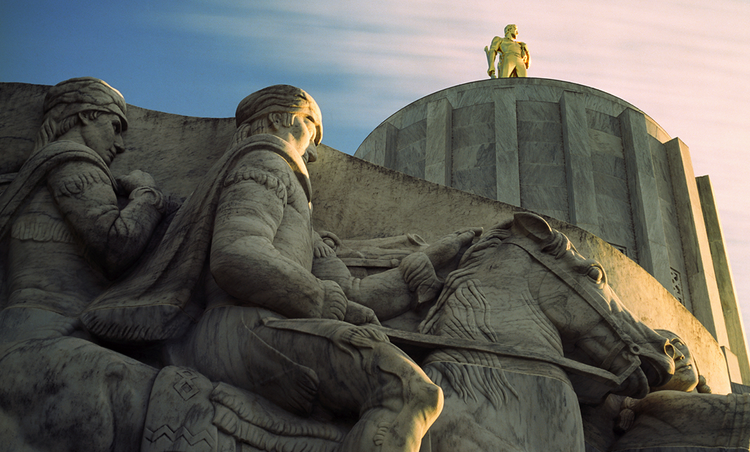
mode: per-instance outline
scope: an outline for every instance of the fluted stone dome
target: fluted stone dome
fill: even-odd
[[[391,115],[363,141],[354,156],[420,178],[537,212],[575,225],[601,237],[649,272],[709,329],[720,343],[737,342],[731,349],[745,349],[729,271],[725,258],[715,252],[717,244],[724,249],[718,219],[702,212],[716,212],[708,176],[695,178],[687,145],[668,135],[655,121],[630,103],[597,89],[563,81],[535,78],[503,78],[478,81],[451,87],[419,99]]]

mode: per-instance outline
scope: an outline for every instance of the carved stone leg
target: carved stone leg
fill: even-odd
[[[316,319],[290,320],[271,320],[266,327],[258,317],[266,311],[243,307],[226,306],[207,311],[191,334],[187,347],[174,350],[173,357],[183,365],[191,366],[215,381],[224,381],[257,393],[298,414],[312,411],[313,403],[319,403],[323,408],[338,414],[359,416],[360,420],[344,441],[342,450],[373,451],[417,451],[422,437],[442,409],[442,393],[406,355],[372,330],[337,321]]]
[[[417,365],[400,350],[391,344],[383,341],[366,327],[357,327],[340,322],[323,320],[309,320],[301,321],[288,320],[270,323],[255,330],[258,336],[296,362],[313,369],[320,378],[318,399],[323,406],[335,412],[359,413],[359,421],[342,442],[342,451],[418,451],[422,438],[442,410],[443,398],[441,389],[433,384]]]
[[[309,414],[317,392],[318,379],[314,371],[294,362],[258,337],[253,329],[260,323],[257,310],[250,308],[231,306],[226,306],[205,311],[198,324],[189,332],[185,341],[170,346],[169,364],[194,368],[212,381],[227,383],[240,388],[261,394],[283,408],[295,414]]]

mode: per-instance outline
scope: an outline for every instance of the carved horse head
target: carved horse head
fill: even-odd
[[[560,365],[566,370],[581,401],[592,403],[600,401],[610,392],[635,397],[644,397],[649,387],[664,384],[673,374],[672,348],[666,340],[630,314],[609,286],[604,268],[596,261],[582,257],[566,236],[550,227],[540,216],[520,212],[510,221],[491,229],[464,254],[458,269],[447,278],[444,291],[420,327],[421,332],[436,335],[446,335],[469,341],[491,343],[510,347],[506,352],[489,350],[499,355],[533,358]],[[473,354],[482,347],[474,347]]]

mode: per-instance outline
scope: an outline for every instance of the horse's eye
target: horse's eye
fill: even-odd
[[[587,272],[587,276],[597,283],[601,282],[603,278],[603,272],[600,267],[593,266],[591,268],[590,266]]]

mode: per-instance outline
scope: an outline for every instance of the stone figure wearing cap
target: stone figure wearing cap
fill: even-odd
[[[312,199],[307,164],[316,160],[322,133],[321,113],[315,101],[302,89],[279,84],[251,94],[239,104],[236,116],[237,129],[231,145],[180,209],[153,255],[131,278],[96,300],[83,316],[84,323],[96,335],[112,341],[167,341],[168,364],[195,369],[210,379],[256,392],[292,413],[305,416],[320,411],[359,416],[359,420],[343,439],[342,450],[419,451],[420,441],[442,408],[442,393],[407,355],[390,343],[385,335],[371,326],[357,324],[378,322],[373,312],[386,317],[405,311],[435,289],[435,268],[447,263],[478,232],[472,229],[453,234],[383,274],[356,281],[315,232],[311,223]],[[172,406],[153,398],[148,406]]]
[[[2,450],[138,450],[149,392],[158,370],[93,343],[79,320],[80,312],[98,295],[140,257],[161,217],[162,196],[149,175],[140,171],[115,179],[108,169],[113,158],[123,150],[122,131],[127,128],[126,105],[120,93],[102,81],[94,78],[75,78],[51,87],[44,100],[44,119],[34,150],[0,198],[0,234],[7,272],[2,289],[5,307],[0,313],[0,442]]]
[[[123,151],[122,132],[127,128],[126,105],[122,95],[103,81],[89,77],[67,80],[51,88],[44,99],[44,120],[33,152],[0,199],[0,235],[8,239],[6,308],[0,314],[0,341],[17,340],[22,336],[49,337],[79,333],[77,317],[90,301],[137,259],[144,249],[154,229],[161,219],[162,194],[156,189],[153,178],[139,170],[115,180],[108,167],[117,154]],[[125,206],[118,204],[118,194],[129,197]]]

